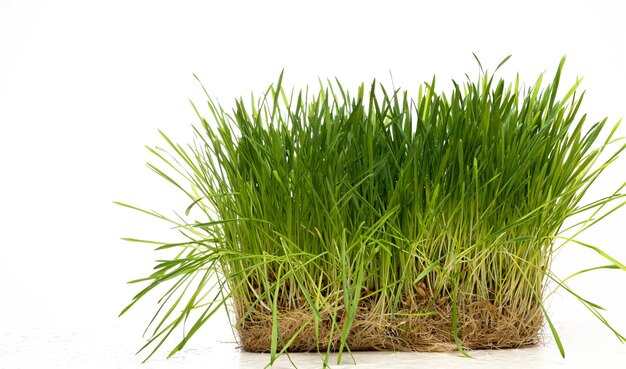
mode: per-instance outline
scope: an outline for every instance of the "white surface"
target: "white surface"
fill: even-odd
[[[261,354],[240,352],[235,343],[230,341],[225,329],[221,330],[206,329],[201,340],[196,340],[187,348],[167,361],[163,355],[158,355],[146,364],[140,364],[142,357],[134,354],[139,345],[136,339],[139,330],[129,329],[126,323],[119,322],[97,330],[89,327],[70,329],[64,327],[57,329],[28,327],[0,333],[0,369],[37,368],[120,368],[261,368],[269,362],[269,354]],[[465,358],[457,353],[405,353],[383,352],[354,352],[354,359],[358,365],[353,365],[350,356],[345,354],[341,365],[336,365],[336,353],[331,356],[330,365],[334,368],[478,368],[588,368],[596,366],[603,368],[621,368],[626,360],[626,349],[613,338],[603,333],[597,324],[589,324],[573,320],[557,325],[565,343],[566,359],[562,359],[554,342],[548,336],[545,343],[535,347],[507,350],[488,350],[470,351],[472,358]],[[321,368],[321,358],[317,353],[290,354],[291,359],[299,369]],[[274,364],[274,368],[292,368],[287,357],[282,357]]]
[[[485,66],[492,69],[505,55],[514,54],[500,74],[509,78],[519,71],[521,80],[531,84],[542,70],[550,76],[562,55],[569,55],[563,79],[566,86],[578,75],[584,75],[583,88],[589,89],[583,107],[592,121],[608,115],[613,122],[626,114],[626,23],[618,2],[545,2],[522,1],[508,6],[498,2],[397,2],[337,1],[292,2],[188,1],[174,2],[142,1],[36,1],[0,0],[0,296],[0,369],[25,368],[60,368],[263,367],[269,357],[238,352],[232,342],[224,319],[216,319],[191,341],[187,350],[167,362],[158,357],[142,367],[133,352],[141,346],[140,329],[156,306],[146,302],[120,320],[115,316],[138,289],[123,282],[147,274],[157,256],[148,247],[120,242],[122,236],[162,239],[172,236],[164,225],[112,205],[114,199],[164,211],[180,206],[181,197],[142,165],[149,157],[142,145],[162,144],[155,129],[159,128],[182,140],[190,138],[189,124],[197,122],[186,98],[202,103],[202,92],[191,75],[196,72],[214,96],[228,106],[236,96],[262,92],[284,67],[286,86],[317,85],[317,77],[340,77],[347,88],[374,78],[389,83],[391,70],[395,86],[412,89],[436,73],[441,89],[449,87],[451,77],[459,80],[478,71],[471,52],[477,53]],[[560,359],[554,345],[521,350],[473,353],[475,359],[463,359],[454,354],[356,353],[358,367],[590,367],[623,367],[626,349],[568,296],[556,295],[550,309],[563,337],[568,359]],[[602,271],[571,283],[580,294],[608,308],[606,316],[621,332],[626,332],[624,272]],[[623,209],[584,236],[620,260],[626,260],[626,213]],[[554,266],[561,274],[604,262],[588,251],[572,246],[562,253]],[[604,195],[626,179],[626,162],[623,157],[597,185],[595,193]],[[320,367],[317,355],[292,355],[299,367]],[[288,361],[281,361],[276,367],[288,367]],[[626,126],[618,134],[626,137]]]

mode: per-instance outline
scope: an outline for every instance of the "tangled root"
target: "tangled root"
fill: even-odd
[[[449,300],[442,299],[411,310],[399,309],[393,318],[390,314],[381,314],[372,309],[372,303],[361,301],[358,306],[346,342],[347,346],[352,350],[444,352],[458,350],[452,327],[452,305]],[[458,342],[463,349],[481,349],[514,348],[537,344],[540,339],[539,333],[543,323],[543,318],[539,306],[520,308],[496,308],[491,303],[474,298],[459,304],[457,314]],[[339,350],[341,342],[341,332],[346,321],[344,308],[338,308],[332,311],[321,311],[316,330],[313,312],[310,307],[304,306],[297,309],[280,310],[277,314],[278,330],[278,351],[291,341],[287,349],[290,352],[325,351],[330,346],[331,351]],[[242,348],[250,352],[270,352],[272,337],[272,313],[266,309],[254,309],[242,320],[240,319],[236,326]],[[428,312],[428,315],[416,314],[415,311]],[[238,317],[245,315],[237,312]]]

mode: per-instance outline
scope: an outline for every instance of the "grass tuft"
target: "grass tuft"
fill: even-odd
[[[175,257],[158,261],[152,274],[135,282],[148,283],[121,314],[154,289],[164,291],[158,310],[148,326],[148,358],[183,324],[183,337],[169,355],[179,351],[215,312],[226,307],[245,350],[271,352],[271,363],[288,351],[314,350],[324,354],[324,363],[328,363],[329,353],[363,349],[433,350],[468,349],[533,345],[545,318],[563,356],[563,346],[544,306],[549,281],[573,295],[619,338],[626,341],[601,315],[602,307],[581,297],[567,286],[569,279],[594,270],[626,268],[601,249],[578,240],[577,236],[625,204],[624,183],[611,195],[585,203],[587,190],[626,148],[614,135],[620,122],[608,128],[606,119],[590,125],[579,111],[584,94],[577,93],[579,80],[558,100],[563,58],[552,81],[544,86],[541,76],[531,88],[495,79],[481,65],[478,79],[468,79],[445,94],[436,91],[435,80],[420,87],[416,101],[409,98],[408,91],[386,89],[382,84],[361,85],[353,96],[338,81],[323,83],[316,95],[301,91],[287,93],[282,85],[283,73],[261,98],[247,103],[241,98],[227,111],[207,94],[210,119],[206,120],[192,103],[201,123],[193,127],[195,139],[191,145],[178,145],[161,132],[167,148],[149,148],[158,162],[148,167],[190,198],[180,209],[184,216],[171,217],[119,203],[173,224],[183,239],[173,243],[128,239],[158,245],[158,249],[176,250]],[[555,253],[566,245],[586,247],[606,259],[609,264],[590,267],[561,280],[550,269]],[[573,218],[582,220],[572,226],[564,227]]]

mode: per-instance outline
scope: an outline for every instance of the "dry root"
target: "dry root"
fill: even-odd
[[[347,345],[352,351],[365,350],[392,351],[417,351],[436,352],[457,350],[452,331],[452,304],[448,301],[442,300],[435,303],[431,302],[411,311],[400,309],[393,318],[389,315],[381,315],[373,310],[370,303],[360,302],[347,339]],[[543,321],[541,312],[537,306],[514,309],[509,307],[496,309],[491,303],[474,299],[458,306],[458,326],[460,343],[464,349],[480,349],[513,348],[533,345],[539,342],[539,334]],[[310,307],[278,311],[279,351],[300,330],[297,336],[288,348],[288,352],[325,351],[330,344],[331,351],[337,351],[340,346],[340,336],[344,318],[344,311],[338,308],[334,318],[328,311],[321,313],[317,338]],[[241,346],[245,351],[256,352],[268,352],[271,346],[272,328],[272,313],[266,310],[256,309],[237,325]],[[429,316],[413,316],[417,312],[434,312]]]

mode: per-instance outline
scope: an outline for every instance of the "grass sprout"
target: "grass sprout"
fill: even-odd
[[[149,148],[157,161],[147,166],[190,198],[173,218],[123,203],[117,203],[163,220],[179,234],[179,241],[173,243],[133,239],[127,241],[150,243],[175,255],[156,262],[152,275],[133,281],[145,285],[122,313],[155,289],[162,295],[158,310],[148,325],[147,358],[151,356],[179,329],[184,333],[169,355],[176,354],[217,311],[225,308],[244,350],[270,352],[270,365],[281,355],[293,351],[317,351],[326,365],[332,352],[338,352],[338,362],[353,350],[461,350],[525,346],[536,343],[541,326],[546,322],[563,356],[563,345],[543,303],[551,292],[549,286],[569,292],[622,341],[626,341],[602,316],[603,307],[575,293],[567,283],[579,275],[603,269],[626,270],[624,265],[597,247],[581,241],[578,236],[625,204],[624,183],[605,197],[588,201],[585,194],[626,147],[615,135],[619,124],[607,125],[607,119],[589,125],[579,111],[585,93],[578,93],[579,80],[563,94],[557,93],[565,57],[551,81],[544,83],[542,74],[530,88],[496,79],[481,66],[478,78],[456,83],[448,94],[437,92],[435,78],[419,87],[415,101],[404,90],[389,90],[382,84],[361,85],[353,94],[336,81],[321,82],[317,92],[285,90],[282,76],[259,98],[237,99],[232,109],[226,110],[207,93],[208,120],[192,102],[199,119],[192,144],[180,145],[161,132],[166,148]],[[593,266],[561,279],[550,270],[555,254],[564,247],[584,247],[606,259],[606,265]]]

